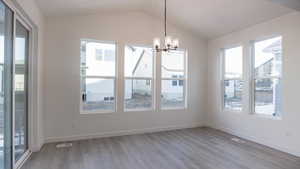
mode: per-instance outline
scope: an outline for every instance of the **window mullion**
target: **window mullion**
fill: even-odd
[[[132,80],[153,80],[153,78],[151,77],[125,77],[125,79]]]
[[[85,78],[98,79],[114,79],[117,77],[115,76],[82,76],[80,77]]]
[[[184,80],[184,81],[188,79],[184,78],[161,78],[161,80]]]
[[[224,78],[224,81],[229,80],[237,80],[244,81],[244,79],[242,78]]]
[[[267,79],[281,79],[281,76],[257,76],[259,77],[254,77],[254,80],[258,80]]]

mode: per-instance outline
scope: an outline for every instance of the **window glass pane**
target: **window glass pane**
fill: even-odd
[[[13,14],[11,10],[7,7],[0,0],[0,169],[8,169],[12,168],[11,164],[12,164],[12,121],[12,72],[13,46],[12,48],[13,42]]]
[[[111,43],[102,43],[90,41],[81,41],[81,71],[82,75],[87,76],[115,76],[115,72],[116,50],[116,45]]]
[[[185,51],[180,51],[180,50],[178,51],[162,52],[162,65],[161,69],[162,73],[162,78],[167,78],[180,77],[178,76],[184,77],[184,71],[185,65],[184,67],[185,61]]]
[[[281,75],[282,61],[282,37],[278,37],[274,38],[254,43],[255,53],[255,75],[256,77],[275,76],[279,76]]]
[[[141,80],[127,79],[125,85],[125,109],[148,109],[152,108],[152,97],[151,80]]]
[[[115,96],[114,86],[115,80],[113,79],[90,78],[82,78],[82,90],[83,96],[82,94],[83,106],[83,110],[86,111],[107,110],[109,110],[114,111],[115,107],[115,100],[114,96]]]
[[[177,86],[177,80],[173,80],[172,82],[172,86]]]
[[[161,89],[162,87],[161,96],[161,104],[162,108],[172,108],[185,107],[184,91],[184,87],[179,85],[173,86],[173,80],[162,80]]]
[[[243,81],[239,80],[225,80],[224,83],[224,105],[225,109],[236,110],[242,110],[242,95],[243,85]]]
[[[179,86],[183,86],[184,81],[183,80],[179,80],[179,84],[178,82]]]
[[[108,49],[104,51],[105,61],[110,62],[114,62],[115,60],[115,51],[111,49]]]
[[[280,116],[281,109],[282,107],[281,100],[282,96],[281,89],[281,80],[277,79],[266,78],[264,79],[255,80],[255,113],[260,114],[276,116]]]
[[[16,24],[16,28],[15,51],[15,158],[17,162],[28,149],[28,145],[27,116],[28,111],[27,110],[27,67],[28,52],[29,42],[29,33],[26,29],[21,23],[17,21]]]
[[[96,60],[101,61],[103,60],[103,51],[100,49],[96,49],[95,53],[96,52],[95,54],[96,56]]]
[[[229,49],[225,49],[225,78],[240,78],[242,77],[243,67],[243,49],[240,45],[240,47],[231,48]]]
[[[131,46],[126,46],[125,49],[125,76],[128,77],[152,77],[153,71],[153,50],[150,48],[141,47]]]

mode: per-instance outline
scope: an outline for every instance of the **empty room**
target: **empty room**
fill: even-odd
[[[300,37],[300,0],[0,0],[0,169],[300,169],[300,88]]]

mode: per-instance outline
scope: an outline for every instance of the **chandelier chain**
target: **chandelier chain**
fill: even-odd
[[[167,35],[167,0],[165,0],[165,6],[164,19],[165,23],[164,21],[165,31],[165,38]]]

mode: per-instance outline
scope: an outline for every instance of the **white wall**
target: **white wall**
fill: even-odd
[[[188,87],[189,91],[188,106],[187,110],[158,111],[136,112],[122,112],[121,108],[123,104],[118,104],[119,111],[115,113],[105,114],[95,114],[81,115],[79,106],[80,100],[80,38],[87,38],[101,40],[116,41],[118,45],[119,64],[122,65],[125,44],[152,45],[152,38],[162,35],[162,20],[157,19],[140,12],[129,12],[127,13],[102,13],[84,16],[71,16],[51,18],[47,18],[45,45],[48,47],[45,49],[44,72],[44,110],[45,132],[46,141],[53,141],[84,138],[88,137],[116,135],[131,132],[151,131],[172,128],[182,128],[202,125],[206,102],[207,50],[207,42],[195,36],[184,31],[171,26],[169,31],[172,35],[176,35],[180,40],[182,48],[187,48],[189,53],[189,83]],[[118,96],[123,97],[123,90],[121,86],[123,82],[121,77],[119,80]],[[122,78],[123,70],[121,67],[118,72]]]
[[[208,93],[208,101],[210,106],[206,115],[206,125],[229,132],[230,133],[247,138],[256,142],[260,143],[300,156],[300,133],[299,135],[300,125],[299,121],[300,117],[300,110],[299,103],[300,89],[299,91],[300,81],[299,75],[300,69],[300,58],[299,56],[300,50],[299,46],[300,42],[300,13],[295,13],[289,14],[264,23],[253,26],[247,29],[224,36],[209,42],[208,75],[208,84],[209,88]],[[226,112],[222,112],[221,108],[222,104],[221,97],[221,90],[220,57],[219,53],[220,49],[227,46],[240,44],[244,45],[244,59],[249,59],[249,48],[245,45],[249,45],[249,41],[273,35],[283,35],[283,115],[281,120],[277,120],[251,115],[246,110],[240,113]],[[249,95],[244,96],[245,102],[249,101],[248,99]],[[245,70],[248,68],[246,63]],[[246,83],[246,89],[249,87]]]
[[[35,86],[37,89],[36,96],[34,101],[37,106],[32,117],[33,117],[30,125],[32,129],[31,136],[32,140],[31,141],[31,147],[33,151],[37,151],[42,146],[44,142],[43,121],[43,114],[42,110],[43,104],[43,95],[42,91],[43,83],[43,60],[44,38],[44,17],[38,6],[35,1],[36,0],[12,0],[17,2],[36,27],[38,32],[37,31],[38,37],[37,41],[38,49],[36,58],[33,62],[38,65],[34,68],[33,76],[35,76],[36,81]]]

